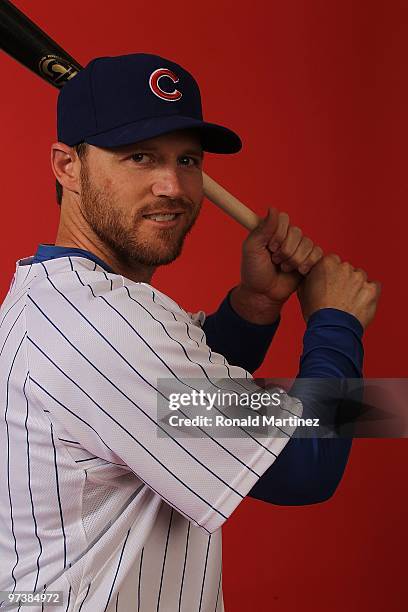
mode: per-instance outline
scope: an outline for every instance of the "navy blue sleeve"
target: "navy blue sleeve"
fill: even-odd
[[[337,385],[340,379],[362,377],[363,353],[362,339],[363,327],[355,316],[337,309],[325,308],[317,311],[309,318],[303,341],[303,348],[298,376],[290,392],[303,402],[303,418],[318,417],[326,422],[334,422],[339,408],[338,401],[328,405],[309,393],[310,385],[301,385],[302,378],[327,378]],[[251,497],[279,505],[304,505],[325,501],[332,496],[342,477],[349,455],[352,442],[351,438],[299,438],[293,437],[274,463],[263,475],[248,494]],[[224,355],[229,362],[242,367],[252,373],[261,365],[281,319],[270,325],[258,325],[242,319],[232,308],[228,294],[215,314],[208,316],[203,326],[209,347]]]
[[[362,378],[363,352],[362,341],[363,327],[353,315],[337,309],[325,308],[316,312],[310,317],[305,333],[299,373],[290,393],[303,401],[303,418],[321,417],[327,423],[335,423],[339,401],[321,401],[318,394],[313,394],[310,385],[302,384],[302,378],[325,378],[328,385],[338,386],[344,378]],[[351,449],[352,439],[336,437],[330,438],[292,438],[273,464],[263,475],[249,493],[251,497],[279,505],[301,505],[317,503],[325,501],[333,495],[343,475]]]
[[[215,352],[222,354],[230,364],[240,366],[252,374],[259,368],[263,361],[280,322],[280,316],[274,323],[267,325],[249,322],[236,313],[230,302],[231,289],[215,313],[207,316],[202,328],[206,335],[207,344]]]

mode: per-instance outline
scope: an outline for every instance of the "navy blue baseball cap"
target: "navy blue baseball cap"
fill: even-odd
[[[194,128],[198,130],[204,151],[216,153],[235,153],[241,149],[242,144],[238,134],[223,126],[203,121],[200,91],[197,83],[191,74],[175,62],[153,54],[137,53],[127,55],[94,58],[60,90],[57,107],[57,128],[58,140],[70,146],[83,142],[107,148],[130,144],[162,135],[176,130]]]

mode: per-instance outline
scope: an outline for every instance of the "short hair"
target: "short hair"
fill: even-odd
[[[78,156],[81,160],[86,156],[88,145],[85,141],[77,144],[73,147],[76,152]],[[56,200],[59,207],[61,206],[63,193],[63,187],[56,178]]]

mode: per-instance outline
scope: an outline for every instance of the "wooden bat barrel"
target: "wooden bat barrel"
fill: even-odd
[[[67,80],[75,76],[82,67],[42,30],[8,0],[0,0],[0,48],[23,65],[57,88],[61,88]]]

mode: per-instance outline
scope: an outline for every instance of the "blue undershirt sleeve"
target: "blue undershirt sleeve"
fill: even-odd
[[[222,354],[229,363],[240,366],[252,374],[259,368],[263,361],[281,320],[280,315],[276,321],[268,325],[252,323],[244,319],[234,311],[230,302],[231,289],[215,313],[208,315],[202,327],[206,335],[207,343],[213,351]]]
[[[350,314],[336,309],[326,308],[317,311],[310,317],[304,337],[303,352],[301,357],[299,374],[290,392],[302,401],[304,409],[302,418],[317,418],[329,425],[333,425],[341,408],[340,400],[326,400],[341,395],[339,388],[344,378],[362,378],[363,352],[362,340],[363,328],[357,318]],[[352,438],[340,438],[334,434],[329,438],[299,438],[293,437],[271,467],[265,472],[248,494],[251,497],[279,505],[302,505],[322,502],[332,497],[343,475],[352,445]],[[317,393],[309,383],[303,384],[301,379],[326,378],[327,394],[320,382]]]
[[[361,378],[364,353],[362,343],[363,328],[357,318],[346,312],[332,308],[325,308],[317,311],[309,318],[303,341],[303,348],[298,375],[290,393],[302,401],[304,409],[303,418],[321,418],[326,423],[334,423],[340,407],[339,401],[322,402],[310,390],[310,386],[303,384],[301,379],[312,378],[332,379],[329,384],[338,385],[344,378]],[[349,455],[352,442],[351,438],[299,438],[293,437],[271,467],[263,475],[248,494],[251,497],[279,505],[304,505],[325,501],[333,495],[342,477]],[[217,311],[207,317],[203,326],[209,347],[224,355],[229,362],[243,367],[252,373],[261,365],[280,322],[280,318],[271,325],[258,325],[242,319],[233,309],[229,300],[230,291]]]

